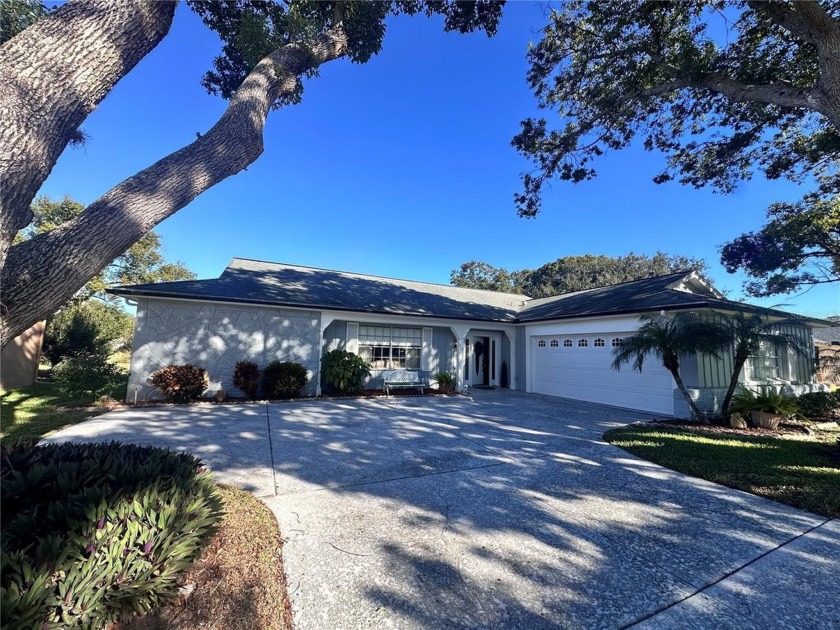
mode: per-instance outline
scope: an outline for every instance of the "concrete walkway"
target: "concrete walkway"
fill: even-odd
[[[344,628],[839,628],[840,523],[664,469],[600,441],[605,429],[648,417],[636,412],[533,395],[496,391],[476,392],[474,398],[406,398],[158,408],[114,411],[56,434],[52,439],[116,439],[188,450],[202,457],[222,481],[243,487],[262,497],[276,514],[285,540],[284,558],[297,630]]]

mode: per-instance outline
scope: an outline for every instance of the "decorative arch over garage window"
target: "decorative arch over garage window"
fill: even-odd
[[[593,345],[596,347],[605,347],[605,340],[602,338],[596,338],[594,341]]]
[[[573,343],[571,339],[565,339],[563,343],[563,346],[566,347],[572,347],[573,345]]]
[[[553,338],[550,342],[550,347],[555,348],[559,347],[559,343],[558,340],[554,339]]]
[[[589,343],[587,339],[579,339],[578,342],[578,347],[588,347]]]
[[[537,347],[541,347],[541,348],[546,346],[545,340],[539,340],[537,345],[539,346]]]
[[[624,338],[613,338],[611,341],[611,346],[614,347],[619,347],[623,346],[624,342]]]

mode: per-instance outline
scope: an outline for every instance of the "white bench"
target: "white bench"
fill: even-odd
[[[411,388],[419,388],[422,395],[426,385],[417,371],[401,370],[387,370],[383,372],[383,378],[386,395],[390,396],[390,389]]]

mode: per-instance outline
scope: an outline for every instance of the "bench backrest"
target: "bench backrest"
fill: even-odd
[[[392,383],[401,383],[420,382],[422,379],[417,371],[401,370],[388,370],[383,372],[383,378],[385,382]]]

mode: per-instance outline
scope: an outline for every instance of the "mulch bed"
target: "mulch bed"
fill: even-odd
[[[192,592],[179,602],[164,606],[147,615],[116,626],[110,630],[225,630],[229,629],[292,630],[291,609],[287,593],[287,585],[282,563],[282,539],[275,518],[267,506],[245,491],[223,485],[220,489],[225,512],[219,531],[199,558],[180,581]]]
[[[738,429],[722,425],[706,425],[686,420],[668,419],[659,419],[648,422],[638,423],[650,426],[676,427],[700,433],[725,434],[756,437],[773,437],[777,438],[792,437],[803,437],[812,436],[815,432],[808,426],[804,424],[781,423],[777,429],[769,429],[757,427],[752,427],[745,429]]]

